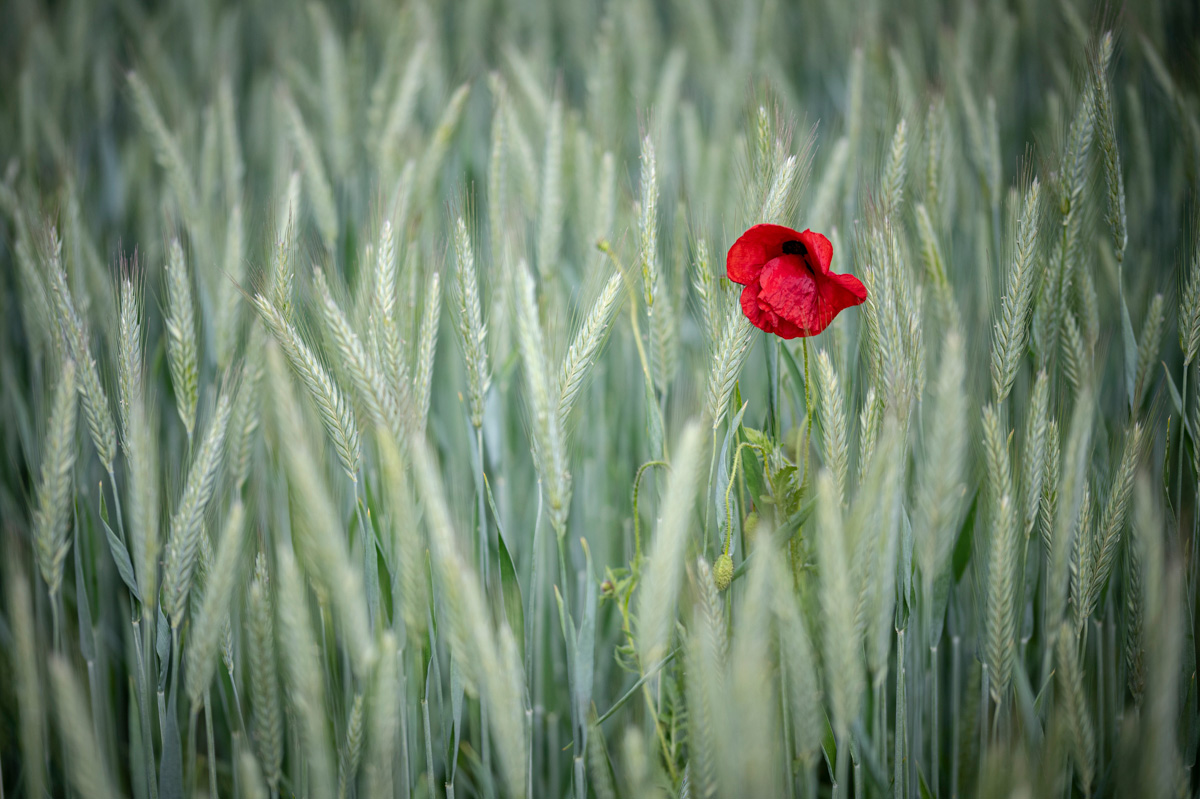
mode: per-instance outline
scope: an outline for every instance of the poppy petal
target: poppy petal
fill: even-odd
[[[727,255],[727,274],[730,280],[738,284],[748,285],[757,280],[767,262],[781,255],[784,242],[800,239],[800,233],[788,227],[769,224],[760,224],[751,227],[732,245]]]
[[[774,334],[786,339],[791,339],[802,335],[802,330],[790,321],[780,316],[770,305],[761,298],[761,285],[756,281],[746,286],[742,292],[740,298],[741,307],[748,320],[756,327],[769,333]]]
[[[814,266],[814,270],[828,275],[832,258],[832,246],[829,240],[822,234],[809,230],[805,230],[796,237],[804,245],[809,255],[809,263]]]
[[[797,255],[783,255],[770,261],[764,269],[760,278],[761,287],[760,303],[766,303],[775,313],[793,323],[800,330],[815,334],[818,321],[818,300],[819,296],[817,278],[809,268],[804,258]]]

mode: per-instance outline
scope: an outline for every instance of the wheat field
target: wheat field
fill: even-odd
[[[4,0],[0,19],[0,798],[429,797],[1197,797],[1200,411],[1200,10],[1185,0],[901,0],[294,1]],[[868,296],[816,335],[784,339],[753,327],[725,267],[730,246],[757,222],[819,232],[831,242],[833,270],[860,278]]]

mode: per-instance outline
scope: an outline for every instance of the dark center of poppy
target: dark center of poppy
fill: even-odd
[[[801,242],[797,240],[790,240],[783,243],[782,248],[782,253],[787,254],[805,256],[808,254],[806,246]]]

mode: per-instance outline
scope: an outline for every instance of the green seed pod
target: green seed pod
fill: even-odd
[[[718,590],[723,592],[728,588],[732,581],[734,570],[732,558],[727,552],[723,552],[716,560],[713,567],[713,575],[714,581]]]

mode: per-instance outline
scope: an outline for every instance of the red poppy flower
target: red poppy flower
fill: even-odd
[[[829,271],[833,248],[825,236],[809,230],[801,232],[780,225],[760,224],[749,228],[731,247],[727,256],[727,275],[731,281],[746,286],[741,295],[741,306],[748,319],[758,328],[786,339],[816,335],[822,332],[840,311],[865,302],[867,290],[858,279],[849,274],[839,275]]]

